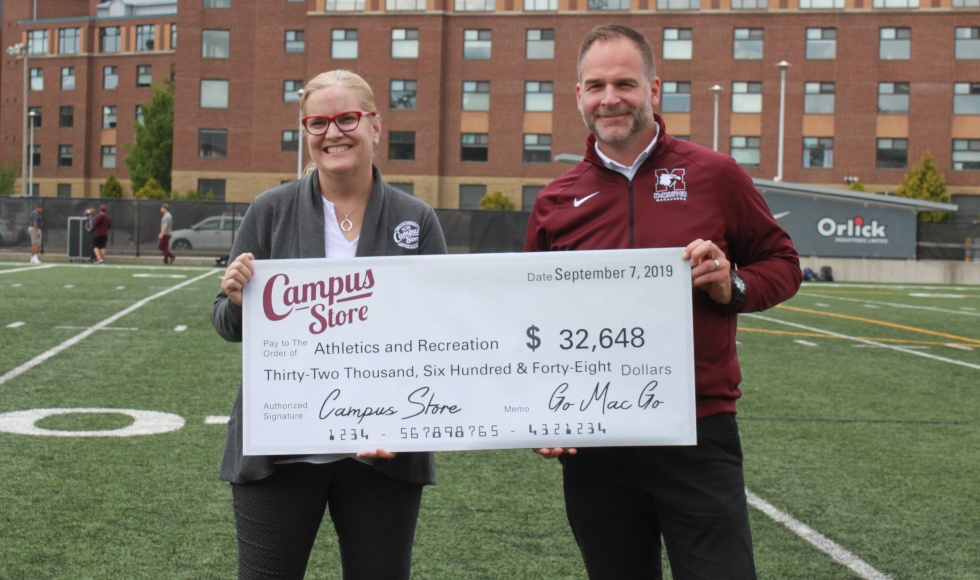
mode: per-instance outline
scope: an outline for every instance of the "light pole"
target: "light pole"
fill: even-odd
[[[30,134],[29,149],[29,153],[31,157],[29,167],[28,190],[30,196],[33,196],[33,169],[34,165],[33,161],[34,135],[34,121],[37,114],[35,111],[30,111],[29,116]]]
[[[302,178],[303,166],[303,139],[302,108],[300,107],[298,114],[299,118],[297,140],[298,155],[297,166],[297,179]],[[302,97],[304,93],[304,89],[300,88],[297,91],[301,103]]]
[[[713,133],[713,150],[718,152],[718,133],[719,99],[719,95],[723,88],[719,85],[716,84],[708,89],[713,92],[714,100],[714,110]]]
[[[19,42],[12,45],[6,49],[8,54],[16,58],[22,58],[23,62],[23,133],[22,141],[27,148],[28,134],[28,92],[29,88],[28,63],[28,55],[27,46],[23,43]],[[28,172],[28,155],[32,152],[28,150],[23,159],[21,177],[24,197],[29,195],[24,177]]]
[[[781,182],[783,178],[784,144],[785,116],[785,99],[786,71],[791,64],[784,60],[774,65],[780,68],[781,81],[780,79],[780,100],[779,123],[778,149],[777,168],[777,174],[773,181]]]

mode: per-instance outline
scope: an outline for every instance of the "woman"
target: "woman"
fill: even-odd
[[[243,220],[212,313],[212,324],[225,340],[242,341],[242,291],[254,271],[252,260],[298,258],[341,258],[388,255],[445,254],[445,240],[433,209],[419,200],[386,185],[372,159],[382,128],[370,86],[355,73],[339,70],[318,75],[306,87],[300,104],[313,168],[303,179],[267,191],[255,198]],[[242,456],[242,397],[240,389],[230,420],[220,478],[232,484],[239,552],[239,578],[302,578],[326,506],[337,530],[345,579],[409,578],[412,546],[423,486],[435,482],[432,453],[390,453],[380,449],[352,455],[272,456]],[[403,222],[414,222],[420,231],[417,245],[407,243],[393,232]]]

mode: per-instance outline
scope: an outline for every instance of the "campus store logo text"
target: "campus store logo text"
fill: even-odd
[[[289,276],[281,273],[272,276],[266,284],[263,293],[263,310],[267,319],[274,322],[282,320],[294,313],[308,310],[314,321],[309,324],[310,334],[318,335],[330,328],[366,321],[368,317],[368,305],[355,302],[370,298],[374,292],[368,291],[376,284],[372,270],[368,269],[364,272],[331,277],[306,283],[291,284]]]
[[[824,237],[834,237],[834,241],[840,243],[865,243],[888,244],[886,225],[880,223],[876,220],[871,220],[869,224],[860,216],[856,216],[841,224],[829,217],[824,217],[817,222],[817,232]]]

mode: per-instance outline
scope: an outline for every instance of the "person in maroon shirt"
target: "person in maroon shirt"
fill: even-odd
[[[591,579],[661,578],[661,535],[675,580],[694,579],[756,578],[743,475],[741,450],[735,416],[741,376],[735,345],[738,312],[760,311],[793,297],[802,279],[797,254],[787,233],[779,226],[748,176],[731,157],[670,136],[653,107],[660,104],[661,82],[656,76],[652,47],[643,35],[625,26],[607,25],[594,28],[583,41],[579,54],[576,96],[582,117],[590,131],[585,159],[546,187],[537,197],[528,226],[524,251],[681,247],[692,268],[697,446],[666,447],[547,448],[535,450],[544,457],[558,457],[562,463],[567,516]]]
[[[101,205],[99,209],[99,213],[96,217],[94,223],[94,231],[93,250],[96,259],[93,264],[103,264],[106,252],[106,247],[108,239],[108,232],[111,226],[111,218],[106,214],[107,209],[105,205]]]

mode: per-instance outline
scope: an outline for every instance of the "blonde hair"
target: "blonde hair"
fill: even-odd
[[[360,96],[361,106],[364,111],[375,113],[376,119],[380,119],[377,108],[372,88],[361,76],[351,71],[341,69],[320,73],[306,84],[300,103],[300,109],[304,117],[306,113],[305,104],[310,95],[317,90],[334,86],[352,89],[358,92]],[[303,173],[304,177],[310,174],[317,167],[313,161],[305,166]]]

